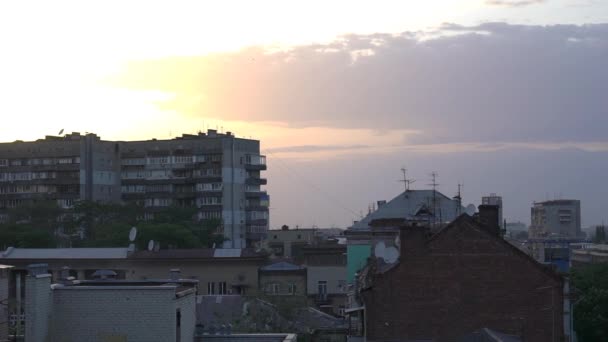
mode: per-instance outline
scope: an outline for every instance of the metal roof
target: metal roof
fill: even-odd
[[[18,248],[10,247],[0,255],[0,259],[127,259],[127,248]]]
[[[358,229],[363,230],[370,229],[370,221],[377,219],[413,219],[419,210],[426,206],[432,208],[434,190],[409,190],[400,194],[388,202],[378,207],[377,210],[369,214],[360,221],[354,224],[351,229],[356,230]],[[437,203],[438,211],[437,216],[441,215],[443,221],[448,222],[454,220],[459,213],[465,213],[465,208],[461,206],[460,210],[458,210],[458,201],[450,198],[435,190],[435,196]]]

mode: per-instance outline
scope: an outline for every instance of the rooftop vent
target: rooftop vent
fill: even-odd
[[[171,269],[170,272],[170,280],[176,281],[180,279],[181,277],[181,270],[177,268],[175,269]]]

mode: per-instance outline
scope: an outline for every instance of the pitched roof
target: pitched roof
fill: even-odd
[[[488,232],[477,220],[465,213],[456,218],[456,219],[433,235],[427,242],[429,244],[439,240],[448,232],[453,229],[460,226],[465,225],[470,228],[477,229],[490,236],[503,245],[525,260],[531,263],[540,270],[549,275],[557,279],[562,280],[561,276],[552,270],[536,261],[535,259],[526,253],[504,239]]]
[[[127,258],[127,248],[18,248],[10,247],[0,255],[0,259],[123,259]]]
[[[303,270],[306,268],[305,267],[293,264],[288,262],[282,261],[280,262],[274,263],[260,268],[261,271],[296,271]]]
[[[362,230],[369,229],[371,221],[381,219],[401,219],[414,220],[417,215],[424,214],[424,209],[431,205],[434,195],[438,202],[438,210],[445,221],[450,221],[454,219],[458,212],[465,212],[464,207],[458,208],[458,201],[452,199],[435,190],[409,190],[400,194],[388,202],[382,205],[375,211],[369,214],[360,221],[354,224],[350,229],[357,230]]]

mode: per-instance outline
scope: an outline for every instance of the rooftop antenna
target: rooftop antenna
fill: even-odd
[[[404,167],[402,167],[401,170],[403,174],[403,179],[398,181],[404,183],[404,188],[406,192],[410,190],[410,184],[414,183],[415,181],[415,180],[407,178],[407,169]]]
[[[439,184],[440,183],[437,183],[438,172],[434,171],[432,171],[430,175],[431,177],[431,183],[427,185],[432,186],[433,190],[432,204],[433,206],[433,220],[435,224],[436,218],[437,208],[437,204],[436,189]]]
[[[459,182],[458,185],[458,189],[457,194],[455,197],[456,201],[457,199],[457,203],[456,212],[457,216],[460,216],[462,213],[462,189],[464,186],[463,182]]]

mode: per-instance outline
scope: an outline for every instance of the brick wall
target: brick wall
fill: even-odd
[[[366,308],[368,341],[396,338],[448,340],[458,338],[478,329],[486,327],[505,333],[523,336],[524,341],[559,341],[563,339],[562,298],[562,282],[560,278],[541,268],[534,261],[499,238],[471,224],[461,222],[442,233],[430,242],[424,242],[417,246],[406,244],[410,249],[402,252],[401,261],[397,266],[373,277],[373,287],[362,292]]]

